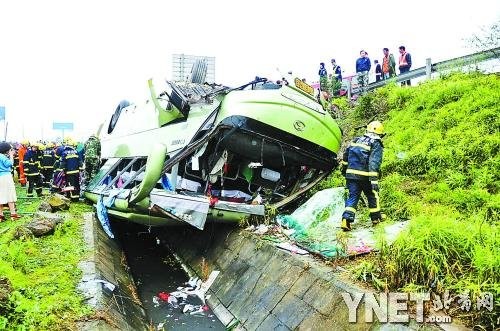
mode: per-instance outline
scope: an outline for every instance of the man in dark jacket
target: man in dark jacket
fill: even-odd
[[[336,60],[335,59],[331,59],[332,68],[333,76],[334,79],[339,82],[342,82],[342,77],[341,68],[340,66],[336,64]]]
[[[342,170],[346,178],[346,186],[349,191],[349,195],[345,205],[345,210],[342,216],[341,228],[345,231],[350,231],[355,218],[356,208],[362,192],[364,193],[368,200],[371,221],[374,225],[380,222],[382,217],[380,208],[378,178],[383,155],[383,145],[381,139],[384,134],[384,129],[382,124],[378,121],[374,121],[368,124],[366,132],[363,136],[357,137],[352,141],[346,150],[343,155]]]
[[[326,91],[327,89],[327,85],[328,75],[327,71],[325,67],[325,63],[321,62],[320,65],[320,69],[318,70],[318,74],[320,78],[320,87],[321,91]]]
[[[379,65],[378,60],[374,60],[375,68],[376,82],[382,80],[382,68],[380,64]]]
[[[360,58],[357,59],[356,64],[356,71],[358,78],[358,82],[362,92],[364,92],[365,87],[368,85],[369,77],[368,78],[369,71],[371,68],[371,62],[366,51],[362,50],[360,52]]]

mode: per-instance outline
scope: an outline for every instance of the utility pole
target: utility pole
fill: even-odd
[[[6,141],[7,129],[7,124],[5,116],[5,108],[4,106],[0,106],[0,120],[2,120],[4,124],[4,141]]]

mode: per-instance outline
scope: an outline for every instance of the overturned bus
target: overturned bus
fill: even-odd
[[[341,140],[341,131],[335,121],[314,95],[314,89],[297,78],[291,85],[279,85],[262,78],[257,78],[247,84],[234,88],[212,84],[166,81],[160,93],[149,80],[150,98],[142,104],[121,103],[101,128],[99,135],[102,146],[102,165],[98,173],[85,188],[85,198],[97,203],[103,197],[113,197],[113,202],[106,211],[116,218],[153,226],[168,226],[188,223],[202,230],[207,220],[236,222],[246,215],[264,216],[267,208],[280,209],[303,194],[328,175],[336,166]]]

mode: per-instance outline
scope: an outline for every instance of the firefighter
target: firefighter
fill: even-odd
[[[55,159],[55,155],[53,147],[53,143],[48,142],[45,147],[44,145],[42,148],[42,152],[41,169],[44,179],[44,187],[50,188],[50,180],[52,179],[54,167]]]
[[[26,186],[27,179],[26,178],[24,170],[24,158],[30,147],[29,144],[28,140],[24,140],[19,147],[18,151],[19,163],[18,167],[19,181],[22,187]]]
[[[19,175],[20,177],[19,170],[19,157],[18,150],[20,146],[18,143],[14,149],[14,154],[12,170],[13,174],[13,178],[15,178],[17,175],[17,183],[19,180]],[[16,179],[13,180],[16,182]]]
[[[356,208],[362,192],[367,197],[371,220],[374,225],[378,224],[382,219],[380,204],[378,178],[383,155],[383,145],[381,140],[384,135],[384,129],[382,123],[378,121],[374,121],[368,124],[365,134],[354,139],[343,154],[342,171],[346,179],[346,186],[349,191],[349,195],[345,205],[345,210],[342,216],[341,227],[343,231],[350,231],[355,218]]]
[[[50,191],[53,193],[58,192],[61,188],[62,184],[61,175],[62,170],[60,164],[60,160],[62,153],[64,149],[64,145],[61,145],[57,144],[54,148],[54,157],[55,161],[53,167],[53,173],[51,187]]]
[[[28,181],[27,197],[33,197],[33,190],[35,190],[38,197],[42,196],[42,177],[40,171],[41,166],[40,163],[41,158],[41,154],[39,150],[39,144],[33,143],[30,148],[24,156],[24,160],[23,163],[26,176]]]
[[[71,187],[67,192],[67,194],[72,201],[78,201],[80,196],[80,170],[83,166],[80,159],[78,154],[75,148],[77,144],[73,141],[69,140],[63,150],[61,156],[60,163],[60,167],[64,173],[67,185]]]

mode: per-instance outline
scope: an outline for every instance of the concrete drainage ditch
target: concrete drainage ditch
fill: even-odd
[[[234,226],[218,224],[207,224],[204,231],[188,228],[148,228],[122,223],[113,225],[119,232],[127,234],[121,238],[127,258],[117,240],[109,239],[102,230],[98,221],[90,214],[85,217],[85,236],[92,253],[88,260],[81,264],[84,274],[80,287],[90,303],[99,311],[101,320],[81,323],[81,330],[154,330],[163,327],[169,330],[279,330],[362,330],[387,329],[387,325],[376,325],[363,323],[349,324],[349,312],[341,293],[358,293],[364,291],[340,279],[336,271],[308,255],[302,256],[278,249],[271,244]],[[221,271],[207,292],[207,303],[210,309],[202,319],[165,309],[159,313],[152,299],[159,290],[172,291],[189,278],[179,265],[167,272],[155,264],[176,265],[171,256],[176,256],[191,274],[203,275],[215,270]],[[134,255],[130,246],[145,246],[146,255]],[[416,326],[397,325],[397,329],[416,329]],[[364,308],[358,309],[360,320],[364,315]],[[142,238],[138,241],[132,237],[141,237],[143,231]],[[151,280],[151,275],[160,276]]]

